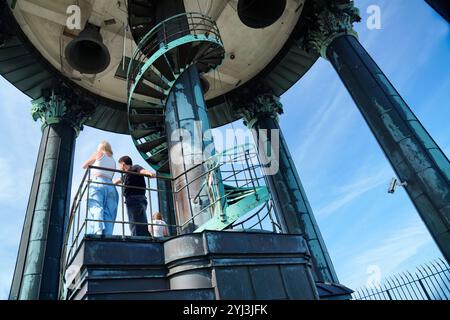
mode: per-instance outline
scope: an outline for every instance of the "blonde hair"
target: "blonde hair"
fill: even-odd
[[[157,212],[153,214],[153,220],[162,220],[162,216],[160,212]]]
[[[102,141],[99,145],[98,150],[102,151],[106,153],[109,153],[112,157],[113,153],[112,148],[109,142],[105,141]]]

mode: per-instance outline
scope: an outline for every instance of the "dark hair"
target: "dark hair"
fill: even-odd
[[[132,159],[128,156],[124,156],[120,158],[118,162],[119,163],[126,163],[124,164],[128,165],[132,166],[133,164]]]

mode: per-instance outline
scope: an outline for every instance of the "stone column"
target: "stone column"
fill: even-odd
[[[279,98],[271,94],[259,94],[252,100],[245,103],[238,111],[243,117],[247,125],[252,131],[258,150],[259,158],[264,169],[267,182],[283,233],[296,234],[302,234],[306,240],[312,257],[313,271],[316,281],[323,282],[338,283],[338,279],[306,195],[287,145],[279,125],[278,116],[283,110]]]
[[[400,180],[407,183],[406,190],[418,212],[444,256],[450,263],[450,161],[423,126],[407,104],[358,40],[356,33],[353,29],[352,24],[360,20],[359,11],[353,5],[353,0],[339,5],[335,4],[321,10],[317,18],[317,25],[310,30],[306,45],[320,53],[322,57],[330,61],[354,100]]]
[[[75,144],[76,137],[90,114],[89,108],[72,105],[69,99],[63,94],[52,92],[33,102],[32,114],[35,120],[40,119],[43,124],[42,128],[43,132],[27,210],[9,299],[16,300],[58,300],[61,256],[63,241],[66,230],[70,208],[71,187]]]

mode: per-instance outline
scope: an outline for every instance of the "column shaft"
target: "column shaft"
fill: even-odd
[[[353,98],[399,178],[407,183],[406,190],[427,227],[446,259],[450,262],[450,162],[381,70],[354,36],[343,35],[333,40],[327,50],[327,57],[334,67]]]
[[[168,137],[171,174],[174,180],[172,185],[174,193],[175,209],[177,220],[177,225],[182,226],[180,232],[185,233],[193,232],[198,227],[210,220],[214,215],[222,212],[224,199],[216,201],[222,197],[220,173],[212,171],[209,175],[210,165],[204,161],[214,154],[214,145],[199,75],[196,65],[190,67],[179,77],[167,99],[166,108],[166,132]]]
[[[17,262],[10,294],[10,299],[30,300],[43,299],[53,300],[58,298],[61,255],[63,242],[70,206],[71,185],[76,134],[72,126],[64,123],[48,125],[44,129],[37,162],[20,245]]]
[[[278,121],[275,117],[268,115],[262,115],[254,122],[253,133],[259,146],[258,150],[261,163],[266,164],[270,166],[268,156],[262,146],[276,145],[272,141],[274,131],[270,132],[272,130],[278,130],[279,134],[279,170],[274,174],[266,174],[266,179],[272,198],[283,232],[293,234],[302,234],[306,239],[312,258],[314,274],[316,281],[323,282],[338,283],[338,279],[316,221],[301,182],[296,168],[287,146],[286,142],[280,129]],[[263,140],[267,138],[267,142]]]

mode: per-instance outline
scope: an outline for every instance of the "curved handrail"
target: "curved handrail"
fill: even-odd
[[[147,33],[140,41],[134,52],[127,71],[127,79],[129,87],[131,82],[136,82],[135,77],[141,67],[135,66],[140,64],[134,62],[143,62],[141,57],[148,59],[150,58],[148,53],[151,52],[153,55],[157,52],[152,52],[157,48],[166,47],[169,43],[179,39],[186,35],[192,35],[197,36],[208,33],[213,35],[215,38],[208,38],[210,41],[215,39],[218,44],[223,45],[219,30],[215,22],[209,17],[201,13],[192,12],[188,13],[184,13],[173,16],[165,20],[160,22]],[[187,29],[178,30],[173,33],[166,34],[166,25],[173,23],[178,20],[182,20],[179,18],[183,18],[183,22],[188,21]],[[198,25],[210,27],[206,29],[190,28],[193,26],[198,26]],[[164,33],[164,39],[159,39],[158,37],[161,30],[162,29]],[[208,22],[208,24],[194,23],[194,19],[203,22]],[[172,36],[177,34],[184,35],[174,39],[171,39]],[[166,43],[168,38],[170,41]],[[199,31],[205,31],[203,32],[197,32]]]

